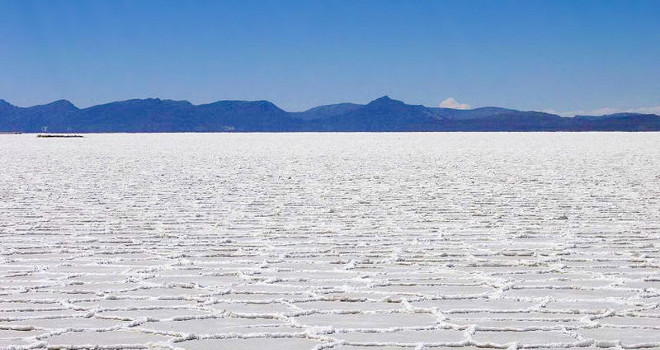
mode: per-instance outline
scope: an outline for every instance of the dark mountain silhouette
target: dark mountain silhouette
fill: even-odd
[[[472,119],[477,119],[482,118],[489,117],[510,112],[515,112],[515,110],[503,108],[495,107],[483,107],[469,110],[465,110],[446,108],[430,108],[435,112],[438,117],[442,118],[459,120]]]
[[[649,114],[621,113],[601,116],[578,116],[570,118],[548,113],[491,107],[463,110],[444,108],[431,108],[420,105],[409,105],[385,96],[364,105],[345,103],[317,107],[303,112],[287,112],[268,101],[220,101],[208,104],[194,105],[187,101],[179,101],[155,99],[138,99],[108,103],[83,109],[79,109],[66,100],[26,108],[14,106],[0,99],[0,132],[73,132],[77,133],[94,132],[260,132],[333,131],[371,132],[408,131],[660,131],[660,116]]]
[[[290,113],[295,118],[305,120],[311,120],[335,117],[357,110],[364,106],[364,105],[349,103],[342,103],[338,104],[334,104],[316,107],[303,112],[296,112]]]
[[[195,131],[238,131],[242,132],[263,131],[296,131],[302,123],[302,121],[291,116],[291,113],[286,112],[279,108],[269,101],[219,101],[214,103],[197,106],[193,114],[195,118]]]
[[[573,118],[575,119],[571,125],[571,131],[660,131],[660,116],[653,114],[621,113],[606,115],[598,117],[588,117],[583,116]]]
[[[434,113],[426,107],[419,105],[407,105],[400,101],[384,96],[358,108],[353,109],[345,113],[325,118],[317,119],[313,120],[305,125],[307,130],[314,131],[415,131],[426,130],[435,126],[433,125],[440,121]]]
[[[49,127],[49,131],[68,130],[75,132],[165,132],[190,131],[183,129],[192,121],[189,116],[196,107],[186,101],[179,101],[155,99],[130,100],[99,105],[81,110],[69,119],[69,124],[61,125],[56,129]]]
[[[46,131],[51,124],[57,129],[59,126],[67,124],[68,119],[75,115],[80,110],[67,100],[59,100],[48,104],[35,106],[24,108],[14,106],[0,99],[0,131],[7,132],[35,132]]]
[[[498,112],[496,114],[478,118],[450,119],[444,121],[443,126],[443,130],[448,131],[568,131],[567,127],[571,122],[573,118],[565,118],[557,115],[540,112],[528,111],[520,111],[510,110],[504,113]]]

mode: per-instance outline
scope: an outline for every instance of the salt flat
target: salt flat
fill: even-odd
[[[0,349],[46,348],[285,349],[390,350],[400,349],[551,348],[660,348],[660,133],[473,133],[391,134],[143,134],[89,135],[81,139],[39,139],[32,135],[0,135]]]

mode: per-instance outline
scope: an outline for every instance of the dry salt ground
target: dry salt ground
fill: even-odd
[[[88,135],[81,139],[39,139],[32,135],[0,135],[0,349],[52,348],[57,349],[316,349],[361,350],[514,348],[660,348],[660,133],[418,133],[414,134],[178,134]]]

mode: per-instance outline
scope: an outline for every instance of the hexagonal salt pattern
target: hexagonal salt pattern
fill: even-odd
[[[32,135],[0,135],[0,349],[305,349],[366,350],[524,348],[552,349],[660,348],[660,133],[597,133],[393,134],[199,134],[91,135],[78,139],[38,139]]]

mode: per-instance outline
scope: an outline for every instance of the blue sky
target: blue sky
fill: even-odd
[[[346,102],[365,103],[385,94],[409,103],[437,106],[448,97],[473,107],[496,106],[561,112],[586,111],[653,110],[660,107],[660,1],[557,0],[493,1],[284,0],[188,1],[60,1],[0,0],[0,98],[22,107],[66,98],[81,107],[123,99],[154,97],[188,100],[196,104],[228,99],[267,99],[287,110],[296,111],[323,104]]]

